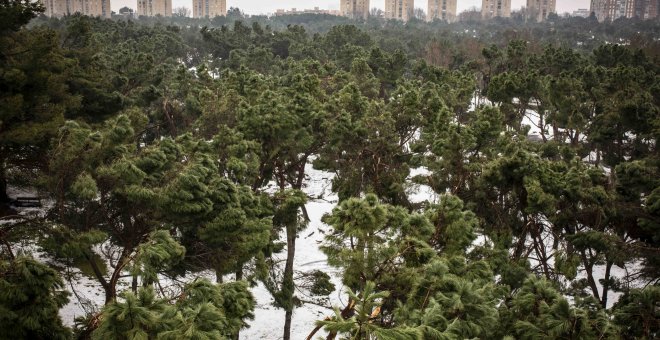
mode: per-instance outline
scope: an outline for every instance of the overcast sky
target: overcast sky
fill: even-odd
[[[319,7],[325,9],[339,9],[339,0],[227,0],[227,7],[237,7],[249,14],[261,14],[274,13],[276,9],[283,8],[287,9],[294,8],[303,9],[308,8]],[[557,0],[557,11],[560,13],[567,12],[571,12],[579,8],[589,8],[589,0]],[[111,0],[112,10],[116,11],[120,8],[126,6],[135,9],[137,0]],[[471,7],[481,7],[481,0],[458,0],[458,11],[460,12]],[[192,0],[172,0],[174,8],[183,6],[184,7],[192,8]],[[512,0],[512,8],[516,9],[526,5],[526,0]],[[383,9],[385,0],[371,0],[371,7],[377,7]],[[416,0],[415,5],[426,10],[427,4],[427,0]]]

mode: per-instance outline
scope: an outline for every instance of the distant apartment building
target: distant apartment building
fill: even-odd
[[[321,14],[336,15],[340,15],[340,11],[334,10],[321,9],[318,7],[314,7],[314,9],[310,9],[298,10],[297,8],[293,8],[290,10],[281,9],[277,9],[275,13],[276,16],[288,15],[311,14]]]
[[[41,0],[41,3],[45,6],[45,10],[44,14],[49,17],[58,17],[70,14],[72,14],[70,8],[68,7],[69,3],[65,0]]]
[[[507,18],[511,16],[511,0],[482,0],[482,9],[481,7],[482,18],[487,19],[497,17],[503,17]]]
[[[394,19],[406,21],[410,20],[414,15],[414,0],[385,0],[385,19]]]
[[[358,18],[367,19],[369,15],[370,5],[370,0],[340,0],[340,9],[341,15],[352,18],[356,19]]]
[[[603,21],[609,18],[613,18],[618,17],[615,9],[618,2],[621,2],[621,0],[591,0],[590,10],[595,16],[599,21]]]
[[[432,21],[437,19],[442,20],[449,22],[455,22],[457,18],[457,0],[428,0],[428,5],[427,20]]]
[[[572,12],[571,16],[575,17],[579,17],[588,18],[590,15],[591,11],[589,9],[583,8],[585,9],[579,9],[575,11]]]
[[[226,4],[226,0],[193,0],[193,18],[213,18],[217,16],[225,16],[227,12]]]
[[[636,0],[634,7],[634,16],[643,19],[652,19],[656,18],[660,15],[659,11],[660,7],[660,0]]]
[[[172,0],[137,0],[137,16],[155,16],[172,17]]]
[[[72,15],[78,13],[89,16],[95,16],[107,18],[111,18],[111,13],[110,0],[41,0],[41,1],[45,8],[45,15],[51,17],[59,17],[67,15]]]
[[[599,21],[610,20],[614,20],[623,17],[630,18],[637,17],[643,19],[652,19],[658,17],[658,4],[659,0],[591,0],[590,12],[594,14]]]
[[[526,7],[528,18],[534,19],[538,22],[545,21],[550,13],[556,13],[556,0],[527,0],[527,5]]]

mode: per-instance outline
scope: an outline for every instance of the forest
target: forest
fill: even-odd
[[[46,18],[40,4],[25,0],[0,0],[0,339],[242,339],[262,322],[255,318],[257,286],[266,291],[279,329],[266,339],[446,340],[455,339],[660,339],[660,155],[656,146],[660,130],[660,21],[621,19],[600,24],[595,18],[552,18],[538,24],[519,19],[467,20],[456,23],[372,19],[357,21],[328,15],[248,16],[233,7],[226,16],[212,19],[172,18],[104,19],[81,16]],[[332,270],[305,270],[296,265],[308,247],[320,250]],[[304,334],[293,332],[296,312],[307,305],[318,306],[324,313],[304,327]],[[332,209],[320,219],[327,232],[312,228],[312,202],[326,202]],[[79,297],[76,288],[80,279],[101,292],[96,302]],[[68,321],[61,312],[69,303],[80,304],[86,313]],[[319,175],[329,182],[328,195],[311,191]],[[307,240],[311,232],[320,237],[319,242]]]

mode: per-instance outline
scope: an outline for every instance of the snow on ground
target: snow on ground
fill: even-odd
[[[417,176],[430,176],[431,172],[425,167],[412,168],[407,179],[406,195],[407,194],[411,203],[420,203],[426,201],[430,203],[439,203],[439,195],[433,191],[431,187],[427,185],[413,183],[412,179]]]
[[[324,231],[330,229],[320,221],[323,214],[331,212],[336,203],[312,201],[306,205],[311,222],[308,227],[297,240],[296,249],[296,257],[294,261],[294,267],[296,271],[305,271],[320,270],[329,274],[336,288],[335,292],[330,295],[330,305],[340,307],[344,297],[342,293],[339,270],[331,267],[327,264],[327,257],[320,251],[319,246],[324,237]],[[282,339],[285,312],[272,306],[273,300],[269,292],[261,284],[252,290],[257,300],[257,307],[255,311],[255,319],[249,323],[253,326],[241,332],[241,339]],[[306,304],[294,310],[292,321],[292,339],[304,339],[314,329],[316,320],[321,320],[332,314],[333,310],[315,305]],[[300,297],[305,298],[304,296],[300,296],[301,292],[296,292]]]
[[[605,278],[606,266],[604,265],[595,265],[592,271],[594,279],[595,280],[599,295],[602,297],[603,291],[603,285],[600,280]],[[607,295],[607,304],[606,308],[610,308],[618,301],[622,294],[621,292],[615,292],[610,288]],[[627,271],[626,269],[613,265],[610,274],[610,278],[621,278],[625,276]],[[577,279],[587,279],[587,273],[582,266],[578,272]],[[633,287],[639,288],[641,287],[636,286],[633,282]],[[591,289],[587,289],[587,292],[591,293]],[[639,264],[633,264],[633,267]]]
[[[557,252],[553,248],[553,235],[551,231],[550,222],[546,219],[541,219],[541,223],[545,225],[542,235],[544,250],[548,258],[547,262],[553,272],[554,271]],[[617,278],[623,278],[627,276],[629,272],[638,272],[642,265],[640,260],[624,263],[624,267],[613,265],[610,270],[610,279]],[[603,293],[603,285],[600,279],[605,279],[606,269],[606,264],[596,264],[591,271],[600,297]],[[607,308],[611,308],[619,299],[623,293],[614,291],[610,288],[607,295]],[[531,268],[540,267],[540,264],[538,251],[534,250],[529,254],[528,259]],[[578,268],[577,275],[574,281],[588,278],[584,265],[580,264]],[[639,288],[643,287],[642,281],[633,281],[628,283],[631,288]],[[533,239],[528,235],[525,243],[527,248],[533,248]],[[483,245],[488,241],[486,236],[481,235],[475,242],[479,242]],[[563,276],[560,283],[565,285],[570,284]],[[591,288],[587,287],[585,291],[591,295]],[[542,274],[540,268],[535,270],[538,274]],[[572,302],[572,297],[568,299]]]
[[[72,280],[66,282],[67,290],[71,293],[68,304],[61,308],[59,314],[66,326],[73,326],[75,318],[80,317],[84,317],[89,313],[99,311],[105,299],[105,293],[96,280],[90,278],[77,271],[73,272],[69,273],[73,276]]]
[[[308,176],[304,190],[311,198],[306,207],[310,220],[308,227],[300,233],[296,243],[296,256],[294,262],[294,270],[302,271],[322,270],[330,275],[336,288],[329,298],[332,306],[341,307],[345,297],[339,277],[339,270],[331,267],[327,264],[327,257],[321,251],[319,247],[330,227],[321,222],[321,218],[325,213],[330,213],[337,203],[338,197],[331,192],[331,186],[332,174],[314,169],[308,164],[306,170]],[[273,300],[269,292],[261,284],[252,290],[257,300],[257,307],[255,311],[255,319],[250,322],[251,327],[241,332],[240,339],[266,339],[273,340],[282,338],[285,312],[272,306]],[[291,339],[304,339],[314,329],[316,320],[321,320],[328,316],[332,315],[332,310],[314,305],[307,304],[294,310],[292,321]],[[281,256],[285,256],[285,250]]]

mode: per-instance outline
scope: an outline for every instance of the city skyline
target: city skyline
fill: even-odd
[[[293,8],[302,9],[310,9],[317,7],[324,9],[339,10],[339,0],[291,0],[269,1],[265,5],[263,0],[227,0],[227,8],[237,7],[246,13],[251,15],[264,14],[274,14],[277,9],[289,9]],[[590,0],[557,0],[557,13],[571,12],[580,8],[589,8]],[[473,7],[480,8],[482,0],[458,0],[457,9],[458,13]],[[111,0],[112,10],[116,12],[121,8],[125,6],[136,9],[137,5],[137,0]],[[172,0],[172,4],[173,8],[180,7],[186,7],[192,10],[192,0]],[[526,0],[512,0],[512,10],[517,10],[526,5]],[[371,7],[375,7],[384,10],[385,0],[371,0]],[[427,10],[427,0],[415,0],[415,7]]]

